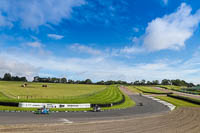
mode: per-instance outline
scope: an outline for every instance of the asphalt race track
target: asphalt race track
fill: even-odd
[[[48,115],[37,115],[33,113],[29,112],[1,112],[0,115],[0,125],[21,124],[35,124],[40,123],[44,124],[63,123],[75,123],[86,122],[108,120],[115,120],[128,119],[128,118],[149,116],[155,114],[161,114],[170,111],[169,108],[162,104],[145,97],[137,95],[138,94],[134,94],[129,96],[136,102],[136,106],[131,108],[119,110],[113,110],[101,112],[66,112],[52,113]],[[139,103],[143,102],[143,106],[139,106]]]

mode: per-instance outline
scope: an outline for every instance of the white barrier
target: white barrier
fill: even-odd
[[[45,107],[50,108],[90,108],[91,105],[87,103],[88,104],[63,104],[49,103],[19,103],[19,107],[28,108],[41,108],[45,106]]]
[[[168,107],[171,111],[175,109],[177,107],[172,104],[167,102],[153,97],[148,95],[142,95],[144,96],[151,99],[156,101]]]

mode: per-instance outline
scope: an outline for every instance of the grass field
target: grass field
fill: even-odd
[[[193,94],[198,95],[200,95],[200,90],[196,89],[196,90],[194,89],[199,87],[188,88],[185,86],[181,86],[167,85],[158,85],[158,87],[159,87],[171,90],[180,92],[185,93]]]
[[[180,90],[180,89],[185,87],[186,86],[181,86],[167,85],[156,85],[159,87],[171,90],[173,89],[176,90]]]
[[[127,86],[128,89],[134,93],[141,93],[143,92],[139,90],[138,91],[137,86]]]
[[[103,107],[102,110],[118,109],[123,109],[131,107],[136,105],[136,103],[130,99],[131,98],[126,95],[125,96],[125,102],[119,105],[114,106],[110,107]],[[38,109],[34,108],[26,108],[14,107],[4,106],[0,106],[0,110],[5,111],[35,111]],[[53,108],[49,110],[54,111],[89,111],[93,110],[92,108],[82,109],[63,109]]]
[[[28,87],[22,88],[24,87],[21,87],[22,82],[0,82],[0,102],[27,102],[48,103],[86,103],[99,104],[103,104],[117,102],[121,101],[123,97],[121,92],[117,86],[92,85],[62,84],[46,84],[49,86],[46,88],[40,87],[45,83],[28,83]],[[109,109],[116,108],[124,108],[129,107],[134,105],[134,103],[127,95],[125,103],[115,106]],[[28,111],[32,110],[36,110],[29,108],[29,109],[14,107],[0,106],[0,110],[26,110]],[[90,109],[57,109],[55,110],[64,111],[71,111],[75,110],[77,111],[88,110],[92,110]],[[20,98],[19,99],[16,97],[20,96]],[[107,109],[109,108],[105,108],[103,109]]]
[[[178,107],[200,107],[200,105],[195,104],[181,100],[175,98],[164,96],[156,96],[156,98],[166,101],[173,104],[174,105]]]
[[[137,89],[142,92],[145,93],[159,94],[165,93],[165,92],[155,89],[149,86],[136,86]]]
[[[57,95],[50,97],[51,96],[46,97],[42,96],[43,97],[25,98],[27,97],[21,98],[20,99],[8,97],[2,94],[1,93],[1,97],[0,101],[9,102],[29,102],[46,103],[84,103],[101,104],[110,103],[120,101],[122,98],[122,94],[118,87],[114,86],[108,86],[105,88],[104,88],[105,86],[102,86],[103,89],[99,91],[87,91],[90,92],[90,93],[82,95],[76,96],[71,97],[71,94],[68,98],[67,96],[63,97],[57,97]],[[96,87],[92,85],[91,87],[92,87]],[[46,90],[47,92],[45,93],[48,93],[48,90]],[[80,86],[78,85],[73,85],[76,86]],[[73,90],[75,91],[74,87]],[[82,89],[87,89],[85,88],[84,88]],[[87,84],[86,86],[88,87]],[[92,88],[94,89],[96,88]]]
[[[70,97],[84,95],[97,92],[102,90],[106,88],[106,86],[100,85],[85,85],[77,84],[79,85],[69,84],[64,84],[46,83],[28,83],[28,86],[23,88],[23,87],[20,86],[24,83],[22,82],[11,82],[1,81],[0,84],[0,92],[7,96],[11,98],[17,98],[17,96],[23,97],[27,96],[38,97],[55,97],[53,96],[62,97]],[[48,85],[48,87],[46,88],[41,86],[44,84]]]

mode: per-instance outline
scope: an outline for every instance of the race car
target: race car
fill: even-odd
[[[39,108],[35,113],[36,114],[49,114],[49,109],[44,106],[43,108]]]

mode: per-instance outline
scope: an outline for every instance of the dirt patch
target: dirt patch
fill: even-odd
[[[36,133],[45,132],[55,132],[76,133],[114,133],[112,132],[119,133],[172,133],[198,133],[200,130],[200,108],[178,108],[178,109],[172,112],[162,115],[154,115],[149,117],[135,118],[131,118],[127,120],[118,120],[102,121],[86,123],[66,124],[61,124],[55,125],[57,124],[43,125],[36,125],[6,126],[0,126],[0,132],[7,132],[5,133],[12,132],[18,133],[25,132],[33,133],[38,132]]]
[[[128,95],[131,95],[136,94],[134,93],[128,89],[128,88],[124,86],[120,86],[120,90],[124,93]]]

